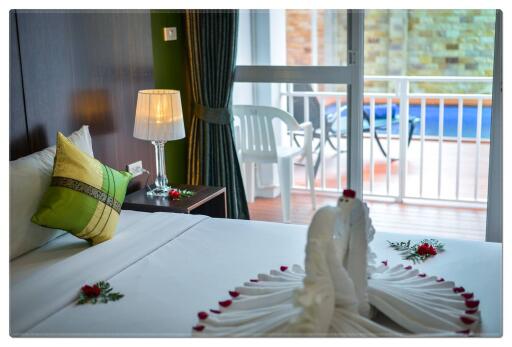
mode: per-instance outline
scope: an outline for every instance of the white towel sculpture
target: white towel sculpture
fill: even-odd
[[[479,302],[462,288],[449,281],[420,273],[409,266],[400,265],[391,267],[384,261],[376,267],[375,256],[368,245],[372,241],[375,231],[370,220],[368,207],[360,199],[349,197],[356,195],[351,191],[344,191],[344,196],[340,198],[336,207],[326,206],[317,211],[309,227],[306,251],[305,270],[297,264],[289,268],[284,266],[267,274],[259,274],[257,278],[230,292],[231,300],[219,301],[219,308],[198,313],[199,322],[193,329],[193,336],[399,336],[410,334],[451,336],[474,334],[478,332],[480,321]],[[377,311],[385,315],[401,329],[390,329],[371,320]]]

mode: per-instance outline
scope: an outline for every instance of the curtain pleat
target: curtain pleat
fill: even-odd
[[[234,141],[231,120],[232,115],[230,109],[236,59],[236,49],[238,25],[238,10],[187,10],[186,18],[187,43],[193,100],[195,104],[191,125],[188,156],[189,162],[187,175],[189,184],[197,185],[222,186],[226,187],[227,193],[228,218],[249,219],[249,213]]]

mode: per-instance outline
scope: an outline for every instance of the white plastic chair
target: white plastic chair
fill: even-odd
[[[293,158],[297,156],[304,156],[306,160],[306,167],[313,209],[316,209],[316,201],[314,183],[314,170],[312,152],[312,124],[308,122],[299,124],[290,113],[274,107],[245,105],[234,105],[232,109],[235,119],[235,134],[240,164],[244,163],[247,169],[245,177],[248,200],[253,202],[254,196],[254,164],[269,163],[277,163],[278,167],[282,206],[282,216],[284,222],[290,222],[291,187],[292,183]],[[273,119],[278,119],[285,124],[289,131],[304,131],[304,144],[302,148],[294,146],[277,146],[273,124]]]

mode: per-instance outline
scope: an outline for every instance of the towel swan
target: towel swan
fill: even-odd
[[[480,319],[477,300],[473,300],[473,294],[465,292],[463,288],[443,279],[422,274],[408,266],[388,266],[387,262],[376,265],[375,256],[368,244],[372,241],[375,231],[371,223],[368,207],[350,191],[344,191],[344,196],[339,199],[337,207],[325,206],[316,212],[309,227],[306,248],[305,269],[298,265],[280,267],[249,281],[229,292],[231,299],[219,301],[219,308],[197,313],[199,321],[192,331],[193,336],[379,336],[398,336],[409,333],[431,335],[471,334],[478,331]],[[404,329],[398,332],[370,320],[377,310],[382,313]]]

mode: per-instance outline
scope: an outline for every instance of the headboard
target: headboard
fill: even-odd
[[[133,138],[133,128],[137,91],[154,87],[150,13],[146,11],[69,11],[11,10],[10,15],[10,160],[15,159],[54,144],[57,131],[69,134],[84,124],[90,125],[95,157],[113,168],[124,169],[128,163],[142,159],[145,167],[154,168],[154,153],[151,143]],[[133,182],[138,187],[142,178]]]

